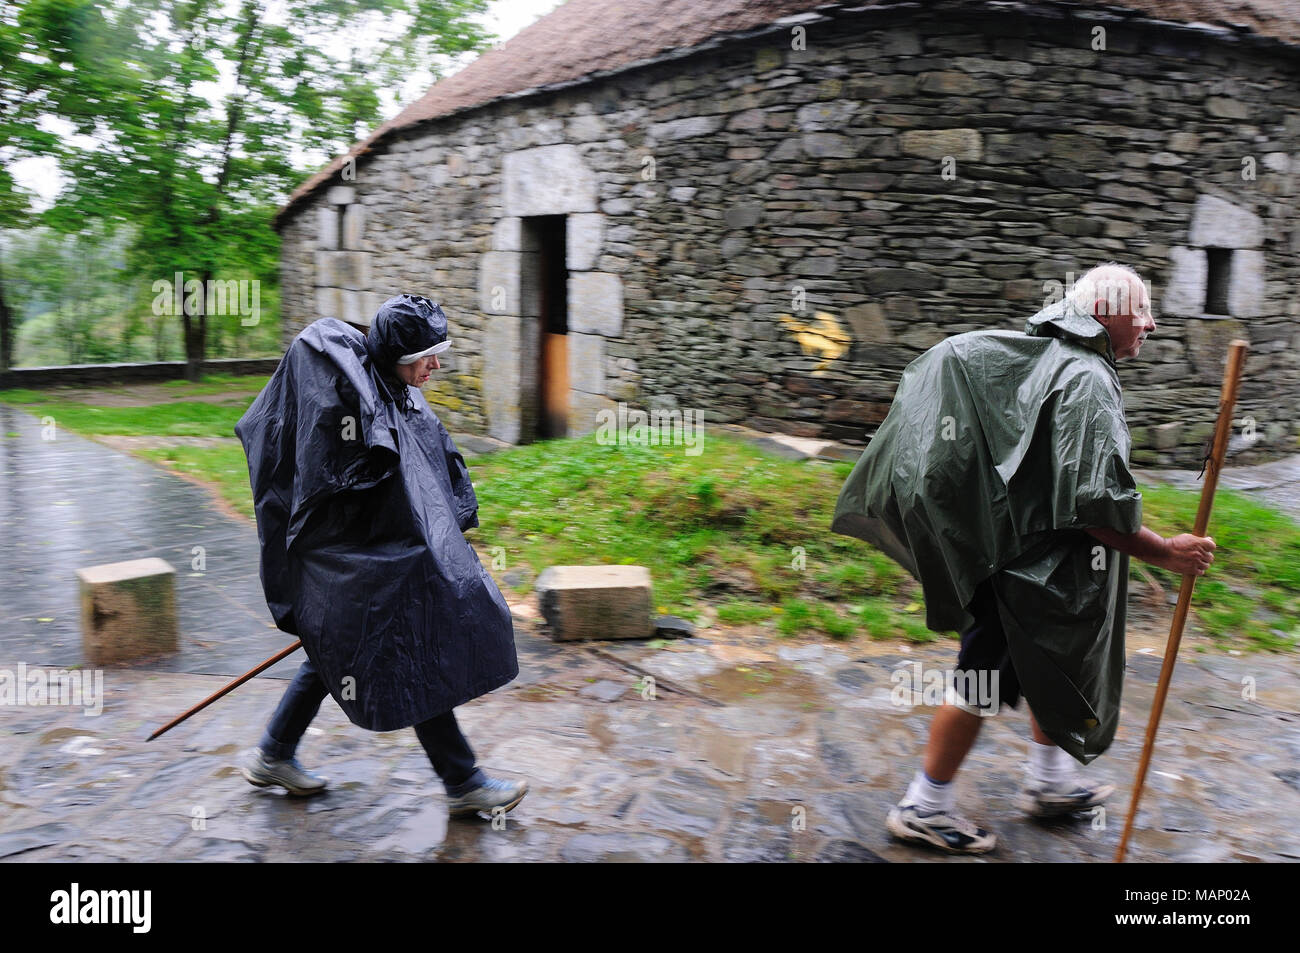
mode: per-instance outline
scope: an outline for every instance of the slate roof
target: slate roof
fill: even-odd
[[[277,226],[308,196],[332,180],[348,158],[379,149],[393,134],[423,122],[504,98],[594,79],[611,72],[654,61],[766,27],[783,18],[869,6],[914,11],[934,4],[903,0],[860,0],[856,3],[829,3],[825,0],[570,0],[496,48],[484,53],[460,71],[438,81],[424,95],[300,185],[276,215]],[[1108,3],[1068,2],[990,2],[986,0],[948,0],[943,6],[972,8],[1090,10],[1215,28],[1225,36],[1246,35],[1300,47],[1300,0],[1114,0]]]

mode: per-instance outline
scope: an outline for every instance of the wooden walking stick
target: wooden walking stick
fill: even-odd
[[[1193,574],[1183,575],[1166,650],[1148,724],[1138,772],[1123,833],[1114,861],[1123,863],[1133,827],[1158,728],[1197,577]],[[1207,460],[1206,475],[1193,531],[1196,536],[1206,536],[1215,492],[1232,425],[1232,412],[1235,405],[1248,344],[1241,340],[1233,340],[1230,345],[1211,452]]]
[[[299,640],[224,687],[184,713],[152,733],[147,740],[151,741],[182,722],[289,655],[302,646],[301,640]]]

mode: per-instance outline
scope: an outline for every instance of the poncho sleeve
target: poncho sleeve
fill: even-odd
[[[437,430],[440,437],[454,496],[458,525],[462,532],[480,525],[477,516],[478,503],[465,461],[442,422],[435,416]]]
[[[1007,481],[1009,512],[1017,533],[1023,536],[1046,530],[1106,528],[1129,535],[1142,526],[1142,498],[1128,464],[1131,440],[1117,383],[1098,372],[1083,372],[1064,380],[1039,407],[1032,440],[1013,476]]]
[[[346,490],[370,487],[389,477],[399,466],[397,445],[363,362],[364,347],[359,336],[340,322],[324,318],[305,329],[288,348],[273,376],[234,428],[247,457],[261,552],[261,576],[269,607],[279,629],[297,635],[293,609],[293,589],[287,569],[289,551],[314,512],[332,496]]]
[[[376,390],[353,339],[334,340],[329,328],[322,336],[305,333],[293,344],[298,350],[291,365],[297,378],[296,397],[289,411],[297,418],[293,444],[296,465],[287,540],[289,547],[313,510],[331,497],[343,491],[369,488],[392,475],[399,466],[397,443]]]

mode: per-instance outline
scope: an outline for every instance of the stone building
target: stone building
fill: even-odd
[[[884,416],[903,366],[946,335],[981,328],[1018,328],[1087,267],[1110,258],[1133,265],[1150,280],[1159,328],[1138,359],[1120,364],[1137,463],[1196,463],[1214,421],[1227,341],[1242,336],[1251,343],[1235,444],[1249,457],[1295,451],[1300,431],[1300,271],[1300,4],[1295,0],[1125,0],[1116,4],[957,1],[844,4],[787,0],[572,0],[448,79],[301,186],[279,213],[286,335],[325,315],[364,325],[385,296],[407,290],[439,300],[452,323],[453,350],[425,392],[449,426],[514,442],[594,430],[598,411],[617,406],[701,410],[706,421],[861,443]]]

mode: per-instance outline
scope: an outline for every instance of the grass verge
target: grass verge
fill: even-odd
[[[926,629],[920,587],[892,560],[859,541],[834,535],[827,529],[836,497],[852,464],[780,459],[726,434],[710,434],[700,455],[686,455],[684,447],[601,446],[592,437],[545,441],[470,460],[482,525],[470,538],[492,557],[499,576],[520,593],[528,592],[537,573],[548,565],[582,563],[640,564],[651,568],[658,610],[701,621],[763,628],[786,636],[819,632],[841,640],[863,635],[923,642],[942,637]],[[1212,574],[1197,583],[1193,614],[1196,626],[1222,648],[1285,649],[1300,643],[1300,525],[1251,498],[1222,488],[1217,497],[1211,531],[1220,547]],[[233,427],[266,379],[225,376],[165,383],[168,400],[146,406],[98,406],[45,391],[0,391],[0,400],[55,419],[60,426],[86,435],[233,436]],[[234,510],[252,518],[246,461],[240,446],[137,448],[136,454],[208,485]],[[1199,493],[1161,486],[1143,487],[1145,523],[1168,537],[1192,526]],[[1144,567],[1171,592],[1180,581],[1167,572]],[[1132,578],[1146,586],[1135,561]],[[227,395],[216,402],[184,399]]]

